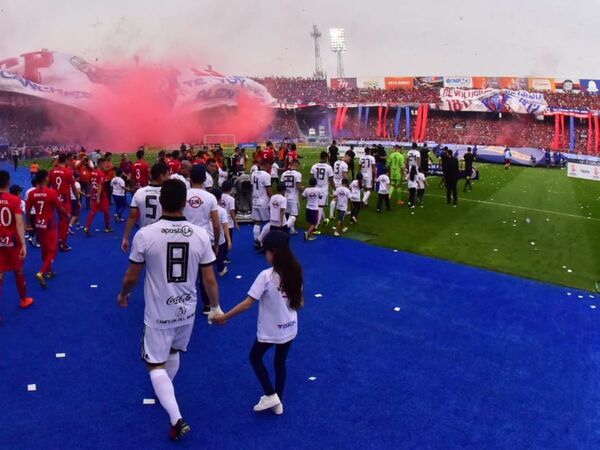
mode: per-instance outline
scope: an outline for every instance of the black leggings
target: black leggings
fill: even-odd
[[[381,211],[382,204],[385,204],[386,210],[390,211],[390,201],[389,194],[378,194],[377,205],[377,211]]]
[[[415,198],[417,190],[416,188],[409,188],[409,200],[408,205],[410,206],[414,206],[415,202]]]
[[[355,220],[358,216],[360,212],[362,203],[361,201],[352,201],[351,213],[351,217],[355,218]]]
[[[250,361],[257,377],[261,385],[265,395],[272,395],[277,393],[280,399],[283,400],[283,393],[287,374],[286,365],[287,355],[293,340],[283,344],[261,343],[256,339],[250,352]],[[274,360],[275,372],[275,389],[271,383],[267,369],[263,362],[263,355],[274,345],[275,347],[275,356]]]

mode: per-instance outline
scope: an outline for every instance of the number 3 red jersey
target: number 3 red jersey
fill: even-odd
[[[22,215],[21,202],[19,198],[8,193],[0,192],[0,250],[7,248],[13,248],[20,245],[16,224],[16,215]]]
[[[150,169],[148,163],[144,160],[139,160],[132,164],[132,172],[134,188],[137,189],[147,186],[149,183],[149,175]]]

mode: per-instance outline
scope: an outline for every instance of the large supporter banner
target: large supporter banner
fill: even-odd
[[[384,77],[384,85],[386,90],[410,89],[414,88],[414,81],[413,77]]]
[[[600,80],[590,79],[580,79],[579,81],[582,92],[590,94],[598,94],[600,89]]]
[[[330,83],[332,90],[345,89],[353,89],[357,88],[357,78],[331,78]]]
[[[443,84],[445,88],[473,88],[473,77],[461,77],[455,76],[457,77],[444,77]]]
[[[85,109],[94,95],[102,93],[114,93],[121,80],[127,77],[128,71],[137,69],[112,70],[93,65],[78,56],[52,51],[41,51],[23,54],[17,57],[0,60],[0,93],[20,94],[78,108]],[[210,69],[200,70],[193,67],[148,67],[144,72],[147,77],[153,77],[152,81],[173,108],[184,107],[192,111],[205,109],[217,106],[236,106],[238,97],[242,92],[252,96],[269,105],[274,105],[275,101],[264,86],[247,77],[223,75]]]
[[[554,78],[539,78],[532,77],[534,78],[529,78],[529,90],[534,91],[553,92],[556,90],[555,86],[555,82]]]
[[[579,163],[569,162],[567,164],[567,172],[569,177],[585,179],[587,180],[600,181],[600,165],[592,165]]]
[[[490,112],[511,112],[523,114],[539,114],[544,112],[548,106],[543,94],[537,93],[531,93],[526,91],[522,91],[491,89],[464,89],[442,88],[440,91],[440,102],[439,109],[447,111]]]

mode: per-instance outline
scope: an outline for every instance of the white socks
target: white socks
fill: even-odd
[[[363,202],[366,206],[368,204],[368,200],[371,194],[371,191],[365,191],[363,198]]]
[[[156,395],[164,409],[166,410],[170,418],[171,425],[175,425],[182,416],[181,416],[175,396],[174,388],[171,380],[165,369],[154,369],[150,371],[150,377]]]
[[[258,239],[261,243],[265,240],[264,239],[270,230],[270,223],[267,223],[260,232]]]
[[[323,207],[319,207],[318,213],[318,217],[317,226],[320,225],[321,222],[323,218],[324,214],[324,209]]]
[[[332,219],[334,218],[334,214],[336,206],[336,204],[335,200],[332,200],[330,203],[330,219]]]
[[[180,357],[179,352],[173,354],[169,354],[169,357],[165,365],[165,369],[170,379],[173,381],[179,369],[180,363]]]
[[[294,233],[295,231],[295,227],[294,227],[296,219],[296,217],[292,215],[290,215],[286,223],[286,224],[289,228],[290,232]]]
[[[259,236],[261,229],[260,231],[260,226],[259,224],[255,224],[253,228],[253,232],[254,240],[257,240]]]

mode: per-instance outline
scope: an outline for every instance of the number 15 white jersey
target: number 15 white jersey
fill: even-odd
[[[197,304],[196,283],[200,266],[213,264],[215,258],[207,231],[195,225],[182,218],[163,218],[139,230],[134,238],[129,262],[145,265],[146,274],[144,286],[144,297],[145,301],[144,322],[147,327],[162,329],[173,328],[193,323]]]
[[[157,221],[162,216],[162,210],[159,201],[161,186],[152,185],[148,185],[137,190],[132,199],[130,206],[138,209],[139,215],[138,223],[141,229],[142,228]]]

